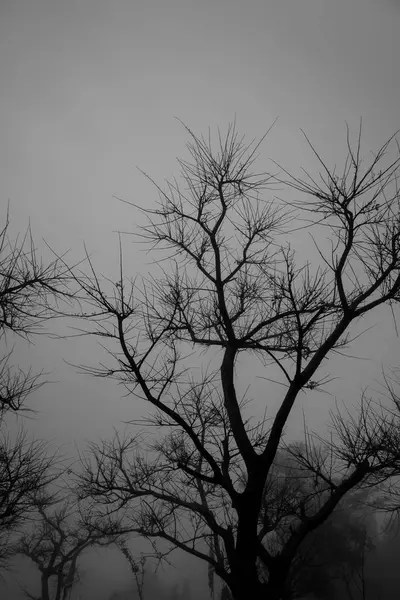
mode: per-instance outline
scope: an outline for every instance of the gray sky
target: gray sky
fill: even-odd
[[[262,134],[278,116],[279,121],[262,148],[261,163],[268,170],[270,156],[291,168],[315,166],[298,130],[303,127],[328,162],[340,161],[346,120],[354,130],[363,116],[365,150],[374,149],[399,127],[400,86],[399,67],[400,45],[400,3],[393,0],[196,0],[0,0],[0,131],[0,202],[3,209],[10,198],[14,231],[23,229],[30,217],[37,240],[43,237],[59,252],[72,248],[72,257],[81,256],[84,240],[100,269],[110,275],[116,265],[117,249],[115,230],[133,228],[136,216],[132,209],[112,199],[113,194],[144,205],[157,196],[134,166],[139,166],[159,181],[177,172],[175,157],[184,153],[185,135],[175,116],[200,133],[218,125],[224,128],[236,113],[238,129],[251,138]],[[94,355],[90,342],[68,343],[42,339],[36,342],[35,351],[20,351],[21,362],[52,372],[51,378],[61,383],[50,385],[31,402],[42,411],[32,426],[37,434],[65,444],[107,433],[111,425],[133,416],[132,407],[113,384],[79,376],[62,362],[63,357],[76,362]],[[393,364],[394,353],[400,349],[387,314],[373,315],[379,324],[373,331],[373,348],[360,343],[357,349],[365,357],[375,357],[375,362],[342,360],[335,363],[343,376],[334,391],[344,397],[350,383],[353,392],[379,374],[381,360]],[[313,423],[323,422],[331,399],[327,396],[305,398],[305,406],[313,409]],[[127,241],[126,260],[132,274],[143,267],[144,258]]]

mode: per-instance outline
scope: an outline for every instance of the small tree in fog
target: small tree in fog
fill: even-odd
[[[330,169],[309,143],[320,165],[320,176],[294,177],[279,167],[281,174],[260,174],[253,169],[259,144],[246,145],[233,126],[217,145],[188,131],[190,160],[180,160],[182,183],[175,180],[159,190],[159,203],[153,208],[134,207],[149,219],[138,233],[160,260],[161,274],[138,281],[125,277],[122,258],[116,283],[99,276],[90,261],[91,273],[76,276],[89,305],[81,316],[88,323],[87,333],[99,336],[115,361],[84,371],[121,382],[133,399],[145,400],[153,411],[141,423],[147,435],[115,438],[92,446],[92,453],[85,458],[80,493],[90,496],[108,511],[124,508],[127,528],[153,541],[159,539],[208,563],[227,586],[235,600],[289,597],[291,568],[308,536],[322,526],[350,490],[383,482],[400,472],[400,438],[397,412],[386,412],[364,397],[359,415],[335,415],[330,439],[316,441],[310,433],[296,454],[297,467],[311,483],[303,488],[287,481],[282,491],[276,468],[280,450],[285,449],[285,426],[300,395],[320,389],[329,379],[324,372],[328,357],[351,344],[349,327],[383,304],[394,308],[400,298],[400,218],[397,179],[399,158],[390,159],[392,138],[367,161],[361,153],[361,129],[354,145],[347,137],[347,151],[342,170]],[[239,393],[240,355],[251,356],[267,379],[279,379],[280,388],[266,383],[258,393],[258,406],[279,405],[271,419],[253,419],[251,402]],[[293,232],[308,229],[316,245],[308,259],[299,259],[290,243]],[[277,200],[269,189],[285,182],[291,191],[291,200]]]
[[[98,518],[89,506],[84,506],[72,495],[67,490],[63,495],[63,499],[53,499],[53,503],[36,501],[36,518],[31,521],[30,525],[26,524],[24,531],[12,547],[13,554],[23,556],[33,562],[40,574],[40,600],[69,600],[74,586],[80,581],[79,561],[86,550],[94,546],[107,546],[116,542],[119,536],[115,529],[115,525]],[[25,594],[30,598],[36,598],[29,590],[25,589]]]

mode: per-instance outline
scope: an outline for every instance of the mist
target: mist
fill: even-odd
[[[30,224],[39,255],[48,261],[62,255],[70,266],[84,260],[86,251],[101,274],[115,282],[120,264],[119,233],[123,234],[124,269],[132,277],[151,274],[158,278],[164,264],[134,241],[129,234],[142,222],[142,214],[128,203],[153,208],[158,193],[143,171],[159,184],[180,174],[176,156],[185,156],[186,132],[180,121],[200,135],[235,122],[239,131],[250,139],[261,137],[278,118],[261,147],[257,165],[272,170],[271,159],[297,173],[312,162],[313,157],[300,131],[304,130],[328,164],[340,164],[345,147],[347,122],[353,135],[363,118],[363,148],[374,150],[398,130],[400,93],[399,56],[400,3],[390,0],[303,0],[197,2],[182,0],[113,1],[95,0],[2,0],[0,7],[1,94],[0,213],[4,221],[9,204],[11,239],[23,234]],[[27,403],[33,412],[21,415],[6,414],[7,431],[14,437],[23,425],[31,439],[43,440],[73,466],[90,442],[111,438],[114,430],[130,431],[129,423],[145,418],[149,411],[144,400],[128,394],[126,389],[110,378],[97,379],[79,371],[79,364],[102,364],[108,357],[107,350],[86,337],[73,337],[72,323],[59,318],[46,325],[46,333],[27,340],[15,335],[0,339],[3,355],[13,349],[13,361],[18,368],[44,373],[45,385],[31,394]],[[302,394],[285,426],[288,439],[302,440],[305,414],[309,429],[325,435],[330,412],[341,402],[352,409],[364,388],[381,389],[383,368],[398,367],[400,344],[391,307],[383,306],[352,329],[351,356],[336,354],[329,360],[329,370],[338,376],[325,390]],[[87,549],[81,554],[79,583],[72,589],[70,600],[120,600],[140,598],[128,563],[116,547]],[[211,597],[208,565],[178,549],[162,564],[148,561],[145,572],[145,600],[205,600]],[[394,598],[399,585],[395,559],[400,539],[395,526],[386,533],[380,516],[370,554],[367,587],[384,600]],[[263,364],[248,354],[238,358],[239,394],[257,399],[251,417],[262,419],[267,405],[268,416],[277,412],[281,387],[275,380],[266,385]],[[0,581],[0,597],[9,600],[25,599],[23,587],[37,599],[41,574],[27,557],[15,559]],[[309,236],[296,231],[291,237],[298,256],[303,259],[312,246]],[[148,546],[139,536],[129,540],[132,554],[139,557]],[[200,369],[212,363],[213,358],[200,356],[195,367]],[[215,576],[216,597],[223,583]]]

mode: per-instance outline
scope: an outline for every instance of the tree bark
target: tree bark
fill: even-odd
[[[45,572],[42,572],[41,579],[41,600],[50,600],[49,589],[49,574]]]
[[[290,567],[290,563],[282,559],[276,558],[271,558],[272,562],[268,582],[264,582],[260,581],[259,571],[257,567],[256,560],[253,561],[252,553],[249,553],[249,559],[238,561],[236,568],[232,568],[232,574],[230,584],[230,589],[233,600],[287,600],[291,597],[287,584]]]

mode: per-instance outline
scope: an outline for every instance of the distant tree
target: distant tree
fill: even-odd
[[[94,498],[106,510],[125,510],[129,529],[151,540],[161,540],[207,562],[229,588],[234,600],[278,600],[289,593],[290,573],[303,543],[329,519],[348,493],[362,486],[382,485],[400,472],[399,414],[364,396],[358,417],[350,411],[334,416],[329,438],[297,450],[296,463],[315,484],[305,491],[288,482],[281,502],[274,481],[278,454],[285,446],[285,427],[300,394],[316,392],[331,380],[324,369],[331,354],[343,350],[351,344],[350,328],[380,306],[396,307],[400,299],[400,220],[398,182],[399,157],[388,156],[398,148],[391,137],[369,160],[361,155],[361,128],[354,144],[348,132],[346,154],[342,170],[330,169],[309,141],[320,166],[320,174],[296,177],[277,166],[282,174],[260,174],[252,169],[259,143],[247,146],[232,126],[225,137],[220,134],[217,145],[188,131],[190,161],[180,160],[183,184],[174,181],[158,188],[160,200],[154,208],[133,206],[148,217],[148,224],[141,228],[141,239],[160,250],[161,275],[139,281],[124,276],[122,251],[117,282],[100,277],[89,258],[90,274],[74,273],[88,304],[81,314],[87,335],[97,335],[115,360],[109,364],[83,368],[84,372],[121,381],[130,395],[145,400],[153,411],[141,424],[149,426],[147,438],[140,434],[93,444],[84,462],[80,494]],[[259,403],[278,405],[275,416],[255,422],[249,402],[239,393],[240,355],[252,356],[263,367],[266,381],[277,380],[281,387],[264,387]],[[290,239],[308,230],[316,246],[308,259],[298,259]],[[276,183],[292,188],[292,200],[264,199],[262,194]],[[270,483],[273,502],[265,503]],[[206,352],[211,366],[205,366]]]
[[[375,520],[371,513],[371,508],[368,504],[368,489],[361,492],[349,494],[321,527],[311,533],[299,548],[298,552],[292,564],[288,579],[288,597],[302,597],[313,593],[315,597],[334,600],[339,597],[344,600],[365,600],[367,587],[366,578],[366,563],[372,555],[374,548],[373,539],[376,535],[376,527]]]
[[[142,555],[139,560],[135,559],[125,539],[121,538],[116,544],[128,562],[131,572],[133,576],[137,593],[140,600],[144,600],[144,596],[145,574],[146,557]]]
[[[68,288],[70,277],[62,259],[56,259],[45,264],[37,254],[30,228],[22,238],[11,239],[9,235],[10,222],[8,212],[4,223],[0,230],[0,342],[2,346],[0,353],[0,556],[8,556],[9,534],[33,508],[35,496],[48,486],[53,476],[50,468],[54,461],[54,457],[50,456],[44,442],[28,441],[28,436],[22,430],[14,440],[7,432],[5,420],[8,413],[20,413],[27,410],[26,398],[44,384],[40,374],[35,374],[30,370],[26,371],[13,365],[13,351],[7,348],[16,335],[28,340],[41,329],[44,324],[55,315],[57,304],[61,299],[67,301],[73,297]]]
[[[30,527],[26,526],[25,530],[14,544],[12,550],[13,554],[26,557],[34,563],[40,573],[40,595],[38,600],[69,600],[74,586],[79,580],[79,560],[84,552],[90,547],[97,546],[106,546],[114,543],[119,539],[110,521],[99,521],[89,507],[83,507],[72,495],[56,502],[43,504],[38,500],[36,504],[37,519],[33,521]],[[24,589],[25,594],[30,598],[36,598],[29,590]]]

